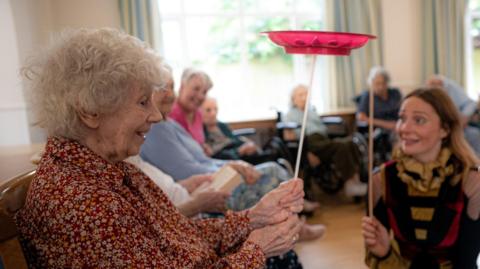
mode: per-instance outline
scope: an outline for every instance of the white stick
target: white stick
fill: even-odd
[[[307,98],[306,102],[305,107],[301,129],[299,144],[296,161],[294,178],[298,177],[301,159],[302,153],[305,134],[306,122],[309,108],[311,91],[313,84],[314,73],[316,64],[316,56],[314,53],[313,57],[311,70],[309,88],[308,86],[307,93]]]

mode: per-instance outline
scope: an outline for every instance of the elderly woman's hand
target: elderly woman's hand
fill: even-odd
[[[253,184],[259,179],[261,175],[260,174],[255,168],[255,167],[250,164],[246,162],[242,161],[238,160],[240,161],[232,161],[227,164],[229,165],[244,177],[245,182],[248,184]]]
[[[213,150],[211,146],[205,143],[201,145],[204,152],[207,156],[212,156],[213,154]]]
[[[300,179],[293,179],[281,184],[280,186],[266,194],[254,207],[250,209],[248,215],[250,219],[250,223],[253,228],[259,228],[284,221],[290,216],[299,213],[303,208],[303,198],[304,194],[303,189],[303,181]]]
[[[193,193],[192,196],[193,203],[197,205],[199,209],[199,212],[211,212],[209,213],[218,212],[226,212],[226,199],[231,195],[228,193],[214,190],[210,188],[207,188]]]
[[[258,149],[254,142],[249,141],[244,143],[238,148],[238,152],[241,156],[250,155],[256,154],[258,151]]]
[[[263,228],[252,231],[247,240],[252,242],[260,246],[266,257],[270,257],[277,256],[283,254],[292,249],[294,245],[298,239],[300,230],[303,225],[303,222],[299,220],[298,215],[292,215],[287,219],[280,223],[273,225],[267,226]]]
[[[211,183],[213,179],[213,175],[211,174],[202,174],[198,175],[194,175],[186,179],[182,180],[179,181],[179,184],[183,186],[190,193],[194,192],[196,189],[203,185],[207,183]]]

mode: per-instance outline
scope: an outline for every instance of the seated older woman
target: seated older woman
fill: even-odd
[[[266,193],[283,181],[289,180],[290,176],[286,170],[276,163],[269,162],[254,166],[240,160],[221,160],[208,157],[199,144],[175,121],[169,118],[171,112],[175,104],[175,96],[173,84],[173,77],[171,76],[165,91],[154,95],[154,101],[160,111],[165,119],[164,121],[154,124],[146,136],[146,140],[141,149],[141,155],[142,159],[168,174],[177,181],[190,177],[194,175],[217,172],[222,167],[226,165],[230,166],[241,174],[247,184],[242,184],[234,190],[234,195],[229,201],[230,208],[237,210],[242,210],[252,206]]]
[[[291,93],[291,106],[284,118],[289,122],[294,122],[301,125],[306,110],[308,113],[305,130],[306,138],[303,151],[307,152],[307,159],[309,166],[306,170],[308,175],[313,170],[318,170],[321,164],[326,164],[331,167],[334,167],[334,171],[337,176],[332,178],[332,180],[336,179],[335,186],[345,186],[345,192],[347,196],[361,196],[366,194],[367,190],[367,185],[360,181],[359,175],[360,165],[360,156],[359,151],[350,137],[334,139],[329,139],[326,126],[318,114],[314,106],[306,106],[308,87],[300,83],[294,87]],[[291,130],[286,129],[284,133],[285,138],[290,139],[298,139],[301,134],[299,129]],[[309,190],[311,183],[311,179],[307,178],[305,184],[307,195],[311,193],[311,189]],[[327,188],[330,186],[322,186],[325,190],[334,191],[338,191],[339,188]]]
[[[200,108],[206,97],[209,90],[213,87],[213,83],[208,75],[203,71],[192,68],[186,68],[182,74],[178,98],[173,105],[171,112],[169,116],[174,120],[188,132],[196,142],[200,144],[207,155],[210,156],[213,154],[212,150],[209,145],[205,143],[205,137],[203,131],[203,123],[201,110]]]
[[[163,118],[152,103],[152,91],[162,85],[159,59],[143,42],[114,30],[103,29],[99,30],[78,30],[66,35],[27,70],[27,75],[32,81],[39,125],[47,129],[49,136],[45,151],[29,190],[24,208],[16,214],[16,221],[29,262],[33,267],[52,268],[89,267],[116,268],[120,267],[159,268],[263,268],[266,257],[282,254],[291,249],[297,237],[301,224],[295,214],[302,208],[303,185],[299,179],[291,180],[269,193],[254,208],[241,212],[227,212],[224,219],[190,219],[179,213],[162,190],[137,168],[122,160],[137,154],[151,125]]]

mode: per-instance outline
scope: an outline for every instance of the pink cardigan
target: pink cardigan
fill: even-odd
[[[189,123],[187,119],[187,114],[181,107],[176,101],[172,107],[172,111],[168,116],[180,124],[192,137],[196,141],[202,146],[205,142],[205,138],[203,128],[202,114],[199,109],[195,112],[194,119],[192,124]]]

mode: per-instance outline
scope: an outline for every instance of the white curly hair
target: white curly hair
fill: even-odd
[[[73,139],[79,139],[83,137],[86,126],[81,121],[78,112],[83,111],[93,114],[106,115],[115,113],[124,103],[132,87],[138,87],[145,91],[162,87],[164,78],[161,58],[143,42],[118,30],[104,28],[102,29],[84,29],[70,30],[63,32],[49,48],[39,56],[30,60],[29,64],[22,69],[22,75],[31,81],[31,88],[30,101],[36,116],[36,124],[46,129],[49,136],[61,136]]]

